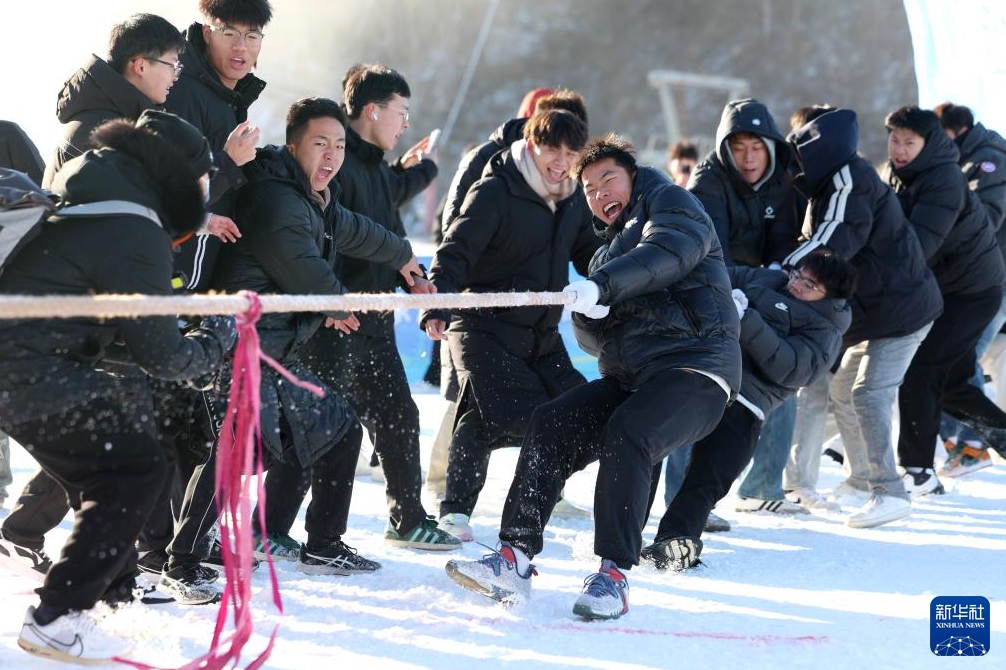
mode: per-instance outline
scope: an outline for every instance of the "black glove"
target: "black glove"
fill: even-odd
[[[199,328],[212,334],[217,340],[224,354],[230,352],[237,340],[237,335],[236,322],[233,316],[225,315],[211,315],[203,318],[200,323]]]

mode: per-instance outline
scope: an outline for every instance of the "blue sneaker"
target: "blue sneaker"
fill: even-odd
[[[625,576],[611,560],[604,559],[599,572],[592,574],[585,579],[583,589],[573,608],[573,614],[589,620],[599,619],[606,620],[617,619],[628,612],[628,584]]]
[[[512,604],[527,601],[530,597],[531,576],[537,574],[533,565],[529,565],[524,575],[518,571],[513,547],[506,543],[502,543],[499,550],[486,555],[477,561],[449,561],[444,568],[450,578],[463,587],[502,603]]]

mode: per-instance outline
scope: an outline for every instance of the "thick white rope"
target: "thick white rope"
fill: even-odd
[[[171,296],[127,295],[110,294],[90,296],[50,296],[12,295],[0,296],[0,319],[55,318],[77,318],[81,317],[104,318],[184,314],[196,316],[245,312],[249,307],[249,301],[240,294],[218,294]],[[406,293],[325,295],[259,295],[263,312],[361,312],[416,308],[423,309],[459,309],[556,305],[566,305],[575,301],[575,292],[537,292],[517,293],[410,294]]]

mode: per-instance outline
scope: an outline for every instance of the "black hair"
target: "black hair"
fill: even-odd
[[[560,89],[550,94],[543,96],[537,100],[536,104],[535,111],[553,109],[565,110],[575,115],[583,122],[585,126],[589,126],[588,114],[584,99],[580,94],[568,89]]]
[[[331,99],[316,97],[310,97],[301,99],[293,103],[289,109],[286,118],[286,144],[294,144],[300,140],[303,132],[309,122],[316,118],[334,118],[345,127],[348,123],[346,115],[341,106]]]
[[[343,80],[345,109],[350,119],[358,119],[366,106],[371,103],[383,104],[391,100],[396,94],[404,98],[411,98],[411,91],[406,80],[399,72],[380,64],[355,64],[348,70]]]
[[[811,121],[830,111],[834,111],[834,107],[828,104],[816,104],[802,107],[794,111],[790,118],[790,122],[791,130],[795,131]]]
[[[636,171],[636,151],[634,146],[630,141],[619,135],[612,133],[603,137],[592,140],[583,148],[570,169],[570,175],[578,180],[584,169],[597,162],[606,158],[613,158],[615,163],[628,171],[630,175]]]
[[[574,151],[579,151],[588,140],[588,132],[585,124],[577,115],[562,109],[543,109],[539,107],[525,125],[523,131],[524,138],[532,141],[538,146],[559,147],[564,145]]]
[[[956,105],[949,101],[941,104],[934,108],[934,112],[940,120],[941,128],[953,130],[958,133],[968,131],[974,126],[975,120],[971,109],[965,106]]]
[[[697,161],[699,156],[698,149],[694,143],[687,141],[677,141],[668,150],[668,160],[681,159],[689,159]]]
[[[180,54],[184,51],[185,41],[181,32],[167,20],[157,15],[146,13],[138,13],[130,16],[125,20],[113,26],[109,34],[107,63],[118,73],[124,74],[133,58],[141,57],[158,58],[170,50],[175,50]]]
[[[918,105],[911,105],[902,107],[888,114],[885,120],[885,126],[889,132],[897,128],[910,130],[916,133],[928,141],[932,134],[940,129],[939,119],[933,111],[921,109]]]
[[[856,287],[858,273],[855,267],[848,261],[842,257],[830,251],[819,251],[808,255],[799,261],[796,267],[798,270],[807,269],[813,274],[817,281],[826,291],[826,297],[831,298],[849,299],[853,294]]]
[[[228,24],[244,24],[250,26],[262,28],[268,24],[272,17],[272,9],[268,0],[200,0],[199,9],[207,17],[217,19]]]

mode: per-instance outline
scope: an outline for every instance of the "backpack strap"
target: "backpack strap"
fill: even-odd
[[[56,221],[64,217],[92,217],[114,215],[133,215],[149,219],[162,228],[164,227],[157,213],[152,209],[133,202],[122,200],[107,200],[64,207],[57,210],[49,220]]]

